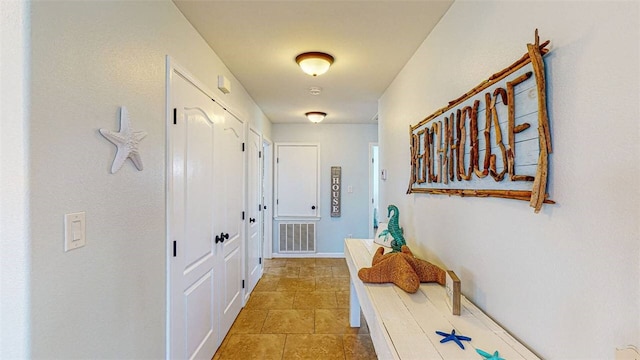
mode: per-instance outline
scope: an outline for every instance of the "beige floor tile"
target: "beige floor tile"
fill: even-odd
[[[344,351],[345,353],[345,359],[349,360],[353,359],[356,360],[376,360],[377,358],[373,344],[369,335],[359,335],[347,334],[343,336]]]
[[[260,333],[267,315],[268,310],[255,310],[243,308],[233,324],[229,332],[231,334],[241,333],[246,334],[255,334]]]
[[[294,309],[330,309],[337,308],[337,301],[335,292],[331,291],[327,292],[320,292],[314,291],[312,292],[298,291],[295,296],[293,306]]]
[[[314,332],[314,310],[270,310],[267,316],[262,329],[262,333],[279,334],[309,334]]]
[[[267,270],[265,267],[265,270],[262,275],[261,280],[263,279],[268,280],[278,280],[284,276],[272,274],[267,273],[268,268]],[[268,269],[272,269],[274,268],[270,268]]]
[[[349,324],[349,309],[316,309],[315,314],[315,334],[357,334],[360,328],[352,328]]]
[[[271,277],[263,276],[259,281],[253,291],[276,291],[277,289],[280,278],[275,276]]]
[[[301,267],[299,273],[299,277],[331,277],[333,276],[332,272],[332,268],[327,266],[317,266],[315,267]]]
[[[277,288],[277,291],[315,291],[315,278],[280,278]]]
[[[326,266],[330,267],[335,266],[339,266],[343,265],[346,266],[346,260],[343,258],[317,258],[316,261],[316,266]]]
[[[316,278],[316,291],[349,291],[349,277],[341,278]]]
[[[334,277],[349,277],[350,275],[348,268],[344,266],[333,266],[332,268],[331,266],[333,278]]]
[[[324,360],[331,359],[344,359],[344,347],[341,335],[323,334],[310,334],[304,335],[292,334],[287,336],[283,355],[283,359],[287,360],[292,359],[320,359]]]
[[[219,360],[228,360],[263,359],[281,359],[283,353],[286,335],[282,334],[232,334],[227,343],[220,353]]]
[[[361,328],[350,328],[348,321],[349,293],[348,269],[344,259],[311,258],[285,259],[265,259],[265,268],[263,276],[254,289],[248,302],[234,323],[229,333],[214,356],[214,360],[245,359],[376,359],[366,322],[361,316]]]
[[[271,267],[269,268],[265,268],[264,270],[264,274],[269,275],[274,275],[280,277],[286,277],[290,278],[292,277],[296,278],[299,276],[299,272],[300,268],[298,267]]]
[[[264,262],[264,266],[265,268],[270,267],[282,267],[286,266],[287,259],[283,259],[279,258],[280,259],[265,259]]]
[[[350,292],[348,291],[336,291],[337,307],[340,308],[349,308],[350,300]]]
[[[276,292],[278,291],[268,292],[253,292],[245,307],[247,309],[265,309],[269,310],[274,309],[291,309],[293,305],[293,301],[295,296],[295,292]]]
[[[290,258],[292,259],[287,259],[287,263],[286,266],[289,267],[315,267],[316,265],[316,259],[314,258]]]

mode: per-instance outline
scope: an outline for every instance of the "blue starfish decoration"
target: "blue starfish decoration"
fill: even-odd
[[[453,329],[451,333],[447,333],[439,331],[436,331],[437,334],[445,337],[440,342],[440,343],[444,343],[450,341],[454,341],[460,348],[465,349],[464,346],[461,341],[469,341],[473,340],[469,337],[458,335],[455,333],[455,329]]]
[[[486,352],[482,350],[478,349],[476,349],[476,352],[483,357],[484,360],[505,360],[505,359],[500,357],[498,351],[494,351],[493,355]]]

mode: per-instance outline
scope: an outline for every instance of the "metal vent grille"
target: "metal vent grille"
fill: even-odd
[[[315,233],[315,223],[279,223],[279,252],[284,253],[304,253],[315,252],[315,242],[316,238]]]

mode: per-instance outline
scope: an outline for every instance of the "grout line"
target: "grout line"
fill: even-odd
[[[263,334],[263,330],[266,323],[266,319],[268,318],[270,310],[269,311],[268,309],[265,317],[260,328],[259,334]]]
[[[316,323],[317,315],[316,310],[318,310],[314,307],[313,311],[314,319],[314,325],[313,334],[316,334]]]
[[[284,356],[287,342],[289,334],[285,334],[285,339],[282,350],[281,360],[284,359]]]
[[[343,355],[345,360],[346,360],[347,356],[346,345],[344,340],[345,336],[345,334],[343,334],[341,338],[342,342],[343,350]]]

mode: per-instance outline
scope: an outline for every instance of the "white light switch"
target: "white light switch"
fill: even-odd
[[[85,246],[86,241],[85,226],[85,214],[86,213],[82,212],[75,213],[65,214],[65,237],[64,250],[65,252]]]

